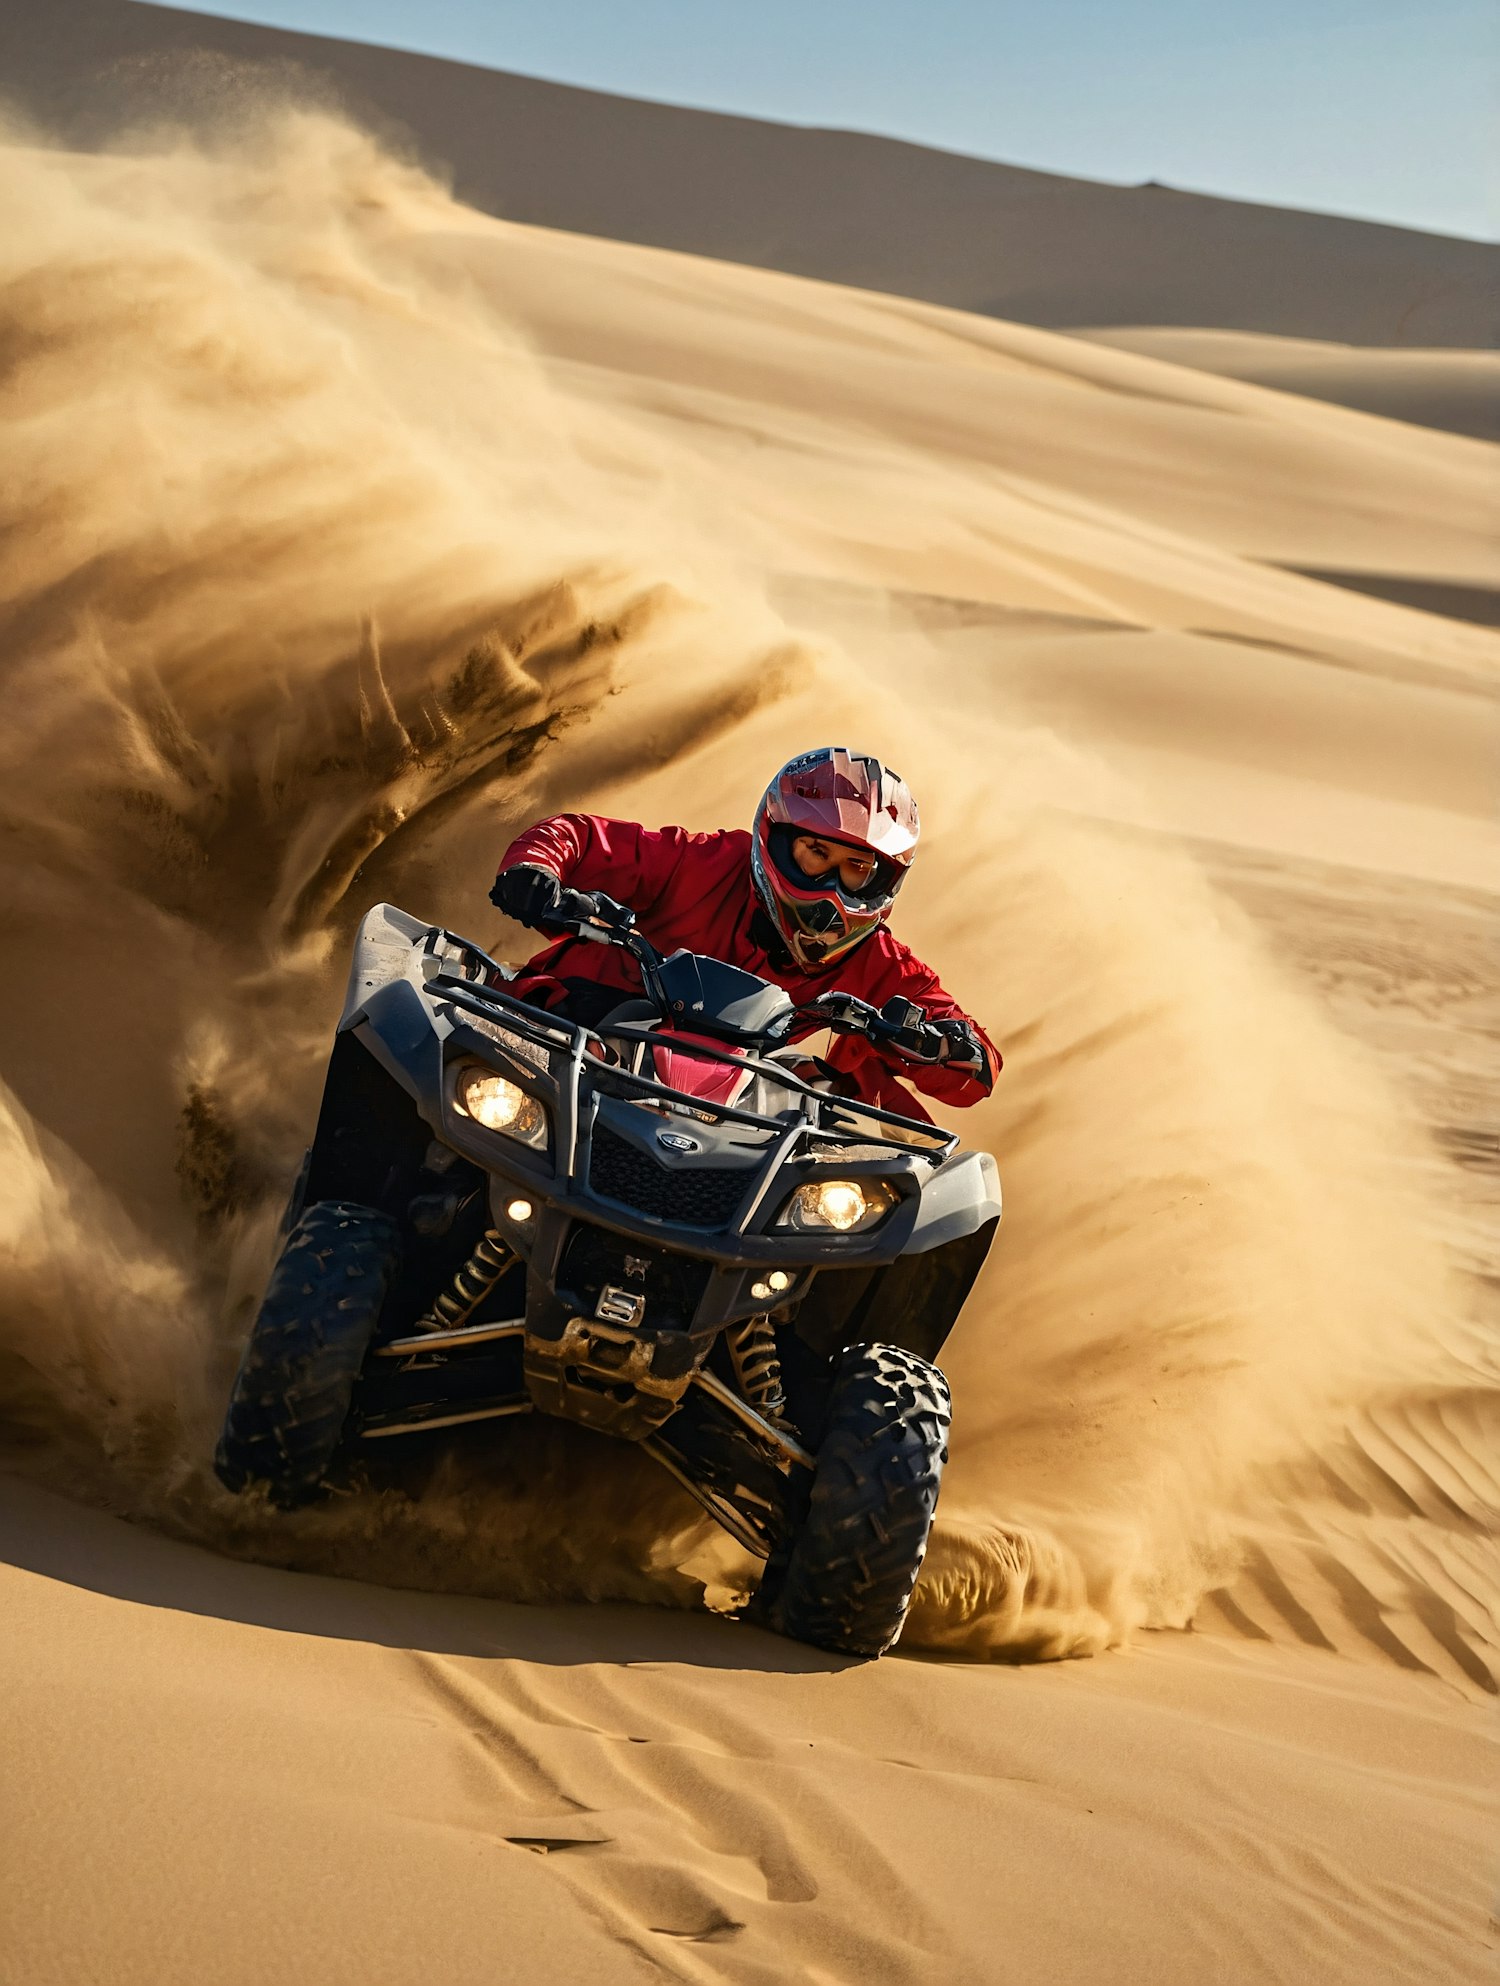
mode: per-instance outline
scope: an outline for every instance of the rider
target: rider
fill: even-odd
[[[933,972],[889,933],[888,918],[915,853],[920,828],[916,805],[906,783],[876,759],[837,746],[794,757],[772,780],[757,809],[752,829],[698,833],[671,826],[656,830],[595,815],[559,814],[524,831],[506,851],[490,899],[509,917],[540,930],[592,915],[614,898],[635,911],[641,933],[662,953],[681,948],[717,958],[780,985],[800,1001],[833,992],[854,996],[902,1023],[899,1040],[876,1043],[857,1033],[836,1036],[826,1062],[845,1088],[873,1104],[925,1115],[895,1077],[897,1070],[919,1089],[949,1104],[971,1105],[989,1094],[1002,1059],[991,1040],[948,996]],[[563,936],[521,969],[512,990],[590,1026],[640,987],[634,965],[622,949]]]

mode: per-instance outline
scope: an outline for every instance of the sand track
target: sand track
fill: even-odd
[[[2,1576],[17,1634],[4,1650],[0,1724],[10,1775],[6,1869],[23,1894],[57,1894],[92,1869],[65,1935],[31,1912],[9,1956],[37,1986],[102,1970],[126,1986],[171,1975],[254,1986],[291,1950],[323,1953],[328,1976],[400,1983],[438,1968],[458,1981],[492,1978],[498,1953],[520,1977],[619,1980],[972,1982],[1049,1967],[1116,1981],[1218,1977],[1476,1981],[1485,1975],[1483,1823],[1494,1759],[1487,1717],[1443,1692],[1335,1660],[1170,1636],[1131,1660],[1001,1672],[904,1660],[851,1668],[746,1629],[654,1610],[513,1608],[234,1566],[12,1485],[0,1490],[12,1563]],[[165,1659],[183,1684],[166,1699],[155,1672]],[[123,1839],[107,1817],[129,1810]]]

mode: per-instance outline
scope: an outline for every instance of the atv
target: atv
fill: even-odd
[[[683,950],[662,958],[633,927],[632,913],[605,900],[568,929],[631,953],[643,987],[588,1026],[516,997],[511,972],[472,943],[382,903],[362,920],[314,1137],[283,1220],[283,1244],[234,1383],[214,1468],[233,1492],[261,1485],[282,1508],[313,1500],[352,1457],[459,1425],[541,1411],[640,1446],[764,1566],[751,1615],[770,1628],[826,1649],[878,1657],[899,1637],[928,1541],[947,1451],[950,1393],[935,1360],[981,1267],[1002,1209],[995,1161],[932,1124],[852,1100],[833,1068],[792,1043],[815,1029],[895,1039],[917,1019],[833,993],[804,1005],[749,972]]]

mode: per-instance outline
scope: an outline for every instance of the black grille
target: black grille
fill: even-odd
[[[753,1175],[748,1169],[724,1168],[673,1169],[661,1164],[602,1124],[595,1123],[588,1181],[593,1191],[648,1215],[704,1228],[725,1225],[742,1201]]]

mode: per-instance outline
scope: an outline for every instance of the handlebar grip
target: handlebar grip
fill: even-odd
[[[879,1014],[873,1006],[854,995],[837,991],[819,996],[801,1011],[814,1015],[836,1033],[870,1033],[879,1023]]]
[[[631,931],[636,923],[636,913],[631,907],[599,892],[595,894],[595,914],[597,921],[609,929],[621,934]]]
[[[593,942],[606,944],[619,942],[630,933],[635,923],[635,911],[602,893],[586,892],[564,889],[545,919],[545,927]]]
[[[919,1004],[896,994],[887,1000],[879,1012],[879,1019],[889,1028],[904,1032],[919,1028],[927,1022],[926,1012]]]

